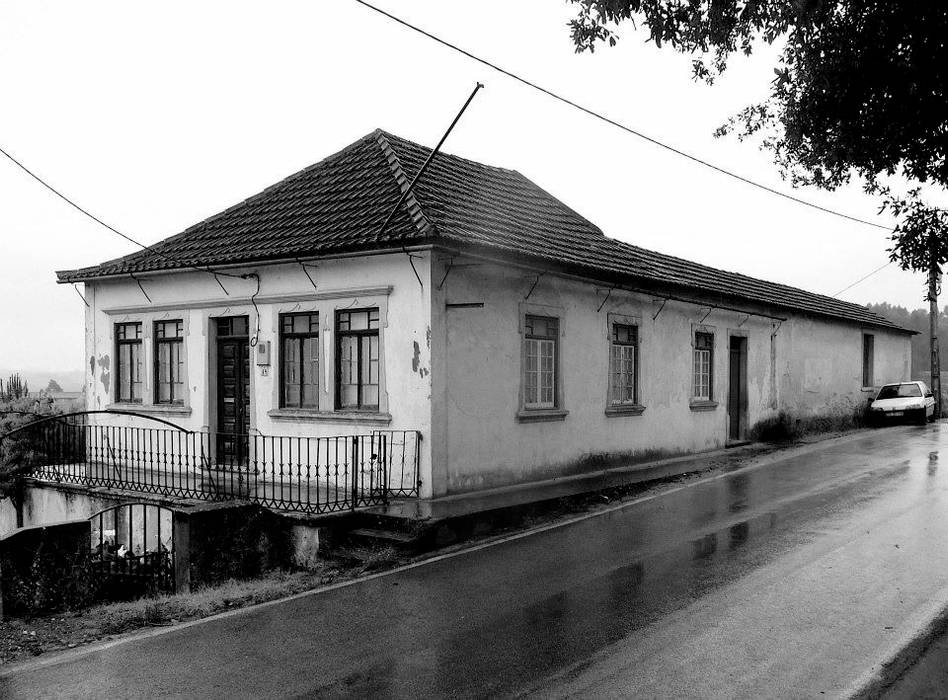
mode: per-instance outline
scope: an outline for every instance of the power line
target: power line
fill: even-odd
[[[890,261],[867,274],[841,290],[830,296],[837,297],[848,290],[857,285],[893,264],[894,262]]]
[[[539,85],[490,61],[476,55],[415,25],[363,0],[353,0],[359,4],[407,28],[471,59],[550,97],[663,149],[727,176],[772,194],[805,206],[861,224],[889,231],[891,227],[866,220],[828,208],[789,194],[753,180],[693,155],[645,134]]]
[[[85,209],[48,183],[1,147],[0,153],[12,162],[37,182],[78,211],[84,215],[110,231],[144,250],[180,266],[218,276],[222,276],[240,279],[247,279],[247,276],[213,270],[212,268],[192,265],[176,259],[140,242],[115,228]]]
[[[413,31],[552,98],[661,148],[734,179],[790,201],[861,224],[888,231],[890,227],[849,215],[802,199],[750,179],[660,141],[522,77],[464,49],[363,0],[354,0],[359,4]],[[78,204],[48,183],[1,147],[0,153],[48,190],[84,215],[125,240],[151,253],[177,265],[212,275],[220,285],[219,276],[241,279],[253,279],[255,275],[234,274],[185,263],[138,241],[113,227]],[[833,295],[835,297],[864,281],[893,263],[889,262],[867,274]]]

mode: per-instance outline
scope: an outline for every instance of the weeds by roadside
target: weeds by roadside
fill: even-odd
[[[749,438],[754,441],[774,443],[786,443],[821,434],[843,432],[867,427],[868,421],[865,407],[858,407],[849,412],[801,417],[796,417],[782,410],[775,416],[760,421],[751,428]]]
[[[276,571],[253,580],[233,580],[184,595],[167,595],[128,602],[99,605],[83,610],[29,619],[17,618],[0,621],[0,663],[6,663],[53,651],[71,648],[116,635],[147,627],[165,626],[205,617],[228,610],[288,596],[358,575],[363,570],[358,567],[343,567],[326,562],[313,571]]]

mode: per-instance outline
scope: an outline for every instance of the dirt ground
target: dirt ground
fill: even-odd
[[[327,562],[315,571],[275,572],[253,580],[229,581],[219,586],[206,588],[190,594],[162,596],[129,602],[100,605],[85,609],[29,619],[13,618],[0,622],[0,665],[46,653],[72,648],[147,627],[166,626],[204,617],[228,610],[284,597],[359,575],[358,567],[339,568]]]
[[[755,445],[748,449],[728,452],[709,458],[699,470],[676,477],[611,489],[605,492],[565,498],[542,509],[525,514],[522,519],[486,534],[422,555],[399,554],[392,550],[361,552],[359,559],[348,557],[323,561],[313,571],[277,571],[252,580],[233,581],[187,594],[162,596],[124,603],[115,603],[30,619],[11,619],[0,621],[0,665],[120,636],[143,628],[172,625],[209,616],[232,609],[265,602],[442,554],[502,538],[516,532],[569,519],[579,514],[590,513],[718,473],[733,471],[765,455],[796,445],[821,441],[844,433],[829,433],[810,437],[791,445]]]

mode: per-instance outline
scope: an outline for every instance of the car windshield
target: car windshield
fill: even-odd
[[[921,390],[917,384],[912,383],[908,384],[895,384],[883,386],[878,395],[877,400],[911,397],[918,397],[922,396]]]

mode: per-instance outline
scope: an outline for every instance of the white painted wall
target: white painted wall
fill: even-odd
[[[123,502],[126,498],[116,495],[111,496],[103,490],[90,491],[68,488],[59,488],[55,485],[30,484],[24,490],[23,517],[23,527],[30,527],[87,518],[103,510]],[[0,536],[16,529],[16,512],[11,499],[0,499]]]
[[[377,429],[422,431],[421,477],[423,490],[430,489],[430,416],[429,285],[419,286],[405,253],[324,260],[307,266],[316,284],[315,289],[299,264],[270,265],[231,271],[241,273],[254,271],[261,277],[256,307],[259,311],[259,342],[271,342],[271,365],[258,367],[251,351],[251,404],[249,422],[252,432],[269,435],[318,436],[365,434]],[[123,408],[114,404],[115,323],[142,321],[144,337],[144,403],[125,407],[169,420],[190,430],[216,430],[216,370],[212,326],[215,317],[248,315],[253,336],[258,316],[249,297],[257,290],[255,281],[220,277],[228,297],[211,275],[196,272],[156,275],[137,275],[150,301],[132,278],[98,281],[87,285],[87,399],[89,409]],[[380,415],[342,415],[334,412],[334,321],[336,309],[380,307],[381,382]],[[320,410],[277,415],[279,406],[278,326],[279,314],[294,311],[317,311],[320,315],[321,332]],[[183,408],[153,405],[153,321],[180,318],[185,322],[187,397]],[[428,278],[429,253],[417,253],[414,262],[423,280]],[[104,423],[146,425],[150,423],[111,416],[97,419]]]
[[[911,379],[911,353],[908,335],[884,330],[811,318],[793,317],[792,321],[780,330],[781,348],[778,364],[781,404],[787,411],[803,416],[851,410],[858,405],[864,405],[882,384]],[[863,371],[863,333],[873,334],[874,340],[873,387],[862,387]]]
[[[267,435],[314,436],[350,435],[385,429],[421,431],[422,496],[440,496],[579,472],[608,463],[717,448],[727,442],[728,338],[736,334],[747,338],[747,427],[783,409],[800,416],[848,411],[864,403],[868,392],[861,387],[863,329],[855,324],[791,315],[779,327],[768,317],[672,300],[615,290],[606,298],[606,286],[550,274],[542,276],[521,268],[457,256],[450,272],[446,250],[414,258],[425,287],[419,285],[404,253],[320,261],[313,271],[315,290],[298,264],[258,266],[260,339],[271,343],[271,364],[266,369],[251,362],[251,429]],[[228,297],[208,274],[192,273],[138,276],[151,302],[130,278],[87,284],[88,403],[91,409],[114,405],[114,323],[141,320],[145,334],[145,404],[134,407],[192,429],[215,429],[213,344],[208,339],[215,316],[249,315],[252,331],[258,318],[249,298],[257,286],[251,281],[222,278]],[[334,413],[333,318],[338,308],[380,307],[383,398],[379,417],[351,416]],[[278,413],[278,314],[293,311],[319,311],[322,337],[320,411]],[[521,420],[522,316],[528,312],[560,317],[560,377],[565,418],[540,423]],[[633,319],[639,328],[640,415],[607,415],[609,327],[611,313]],[[176,317],[185,319],[188,398],[183,410],[152,405],[152,392],[152,322]],[[691,400],[694,331],[700,327],[715,335],[713,406],[697,411]],[[909,378],[909,336],[872,329],[875,339],[875,376],[877,383]],[[445,307],[475,303],[483,307]]]
[[[851,410],[865,401],[861,386],[861,329],[855,325],[792,316],[775,331],[773,319],[675,301],[665,302],[650,295],[615,291],[605,300],[607,287],[545,274],[525,300],[537,277],[529,270],[459,259],[433,300],[432,320],[435,373],[444,372],[445,380],[434,384],[436,493],[462,492],[580,472],[608,460],[632,460],[655,455],[705,450],[723,446],[727,439],[728,337],[735,334],[747,337],[747,427],[783,408],[801,415]],[[526,423],[519,420],[521,375],[521,317],[525,310],[560,317],[562,406],[569,414],[562,420]],[[607,415],[609,314],[633,317],[639,326],[640,403],[646,407],[642,415]],[[700,411],[692,407],[692,335],[699,326],[715,334],[713,409]],[[887,381],[909,377],[909,336],[876,331],[876,376]],[[484,303],[483,308],[445,308],[445,304]]]

